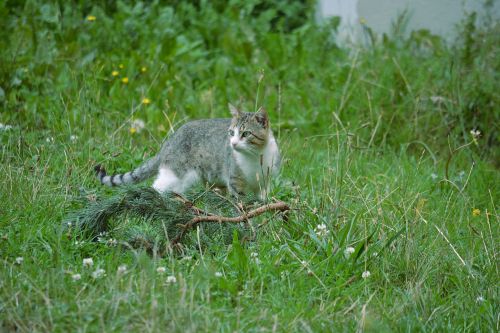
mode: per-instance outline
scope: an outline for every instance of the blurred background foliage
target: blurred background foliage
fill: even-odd
[[[2,122],[20,126],[24,131],[56,129],[61,123],[78,131],[92,130],[90,119],[98,119],[100,126],[124,121],[131,115],[145,120],[153,136],[162,138],[175,123],[188,119],[227,116],[226,102],[240,103],[251,111],[256,103],[269,109],[275,128],[294,129],[304,136],[330,133],[339,128],[347,132],[357,147],[394,147],[422,142],[437,155],[448,152],[450,146],[459,146],[471,141],[470,131],[477,127],[482,133],[481,144],[474,148],[476,154],[499,165],[498,150],[500,114],[499,105],[500,28],[498,22],[479,23],[474,13],[461,26],[461,37],[451,46],[426,31],[417,31],[407,35],[399,33],[402,25],[395,24],[395,32],[388,36],[376,36],[367,26],[363,27],[367,42],[365,46],[345,47],[336,40],[337,19],[317,25],[314,19],[314,1],[146,1],[0,1],[0,101]],[[150,101],[149,105],[141,104],[145,97]]]

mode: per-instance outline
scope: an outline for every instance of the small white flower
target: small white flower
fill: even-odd
[[[81,278],[81,274],[73,274],[72,276],[72,280],[75,281],[79,281]]]
[[[437,104],[441,104],[447,101],[447,99],[445,97],[441,96],[431,96],[430,99],[433,102],[431,103]]]
[[[105,275],[105,270],[100,268],[96,270],[91,274],[94,279],[100,278],[101,277]]]
[[[430,176],[432,180],[436,180],[438,177],[439,176],[435,173],[432,173]]]
[[[253,258],[257,258],[258,257],[258,253],[254,252],[252,252],[251,254],[250,252],[250,257]]]
[[[0,123],[0,131],[7,131],[13,128],[11,125],[7,125],[2,123]]]
[[[128,273],[127,272],[127,266],[125,265],[120,265],[117,270],[117,273],[121,275],[122,274]]]
[[[92,258],[84,258],[83,261],[83,266],[86,267],[92,267],[94,263]]]
[[[347,247],[344,251],[344,255],[346,258],[351,257],[349,256],[355,252],[355,249],[352,247]]]
[[[106,243],[107,245],[112,247],[116,246],[118,242],[117,241],[116,239],[111,238],[109,239],[108,239]]]
[[[173,284],[177,282],[177,280],[175,276],[171,275],[167,277],[166,283]]]
[[[160,267],[159,267],[156,269],[157,273],[158,273],[162,274],[166,272],[166,268],[162,266]]]
[[[17,265],[21,265],[23,263],[24,259],[23,257],[16,257],[15,262]]]
[[[330,231],[328,230],[326,225],[324,224],[318,224],[315,229],[315,233],[316,233],[318,237],[324,237],[328,235]]]
[[[74,135],[71,135],[70,138],[71,143],[72,142],[76,142],[78,140],[78,136]]]
[[[368,279],[366,278],[370,277],[371,273],[368,271],[364,271],[362,274],[362,278],[364,279]]]
[[[138,133],[142,131],[145,127],[145,122],[141,119],[136,119],[131,122],[131,128],[136,129],[134,130]]]
[[[477,129],[472,129],[470,132],[470,133],[474,139],[478,139],[481,135],[481,132]]]
[[[215,277],[219,278],[223,276],[224,275],[220,272],[215,272]]]
[[[52,137],[47,137],[46,140],[47,143],[53,143],[54,142],[54,138]]]
[[[481,303],[485,301],[484,297],[483,296],[479,296],[476,298],[476,302],[479,303]]]

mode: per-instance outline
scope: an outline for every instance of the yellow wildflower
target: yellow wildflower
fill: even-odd
[[[115,70],[113,71],[112,72],[112,76],[116,77],[117,76],[119,75],[119,72]]]
[[[129,130],[131,134],[135,134],[137,131],[138,130],[134,127],[131,127]]]
[[[141,69],[141,72],[145,73],[147,71],[147,67],[143,66]]]
[[[143,104],[147,105],[151,103],[151,100],[148,98],[143,98],[142,101]]]
[[[121,79],[122,83],[127,84],[128,84],[129,80],[128,77],[125,77]]]
[[[360,18],[359,22],[361,23],[359,24],[365,25],[367,22],[365,18]]]
[[[96,20],[96,16],[90,15],[88,15],[86,19],[91,22]]]
[[[472,215],[475,216],[475,217],[480,215],[481,213],[481,212],[478,208],[474,208],[472,211]]]
[[[119,64],[119,68],[122,69],[124,68],[124,65],[123,64]]]

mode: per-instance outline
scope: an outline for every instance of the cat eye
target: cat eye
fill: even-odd
[[[252,133],[248,131],[244,131],[241,136],[243,138],[247,137]]]
[[[229,130],[229,134],[230,136],[234,136],[234,134],[235,134],[233,130]]]

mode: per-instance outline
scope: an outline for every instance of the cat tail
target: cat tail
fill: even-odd
[[[134,170],[127,172],[123,174],[107,175],[105,168],[98,164],[94,168],[97,177],[103,185],[111,186],[117,186],[125,184],[134,184],[142,181],[156,174],[160,163],[160,159],[158,155],[145,162]]]

